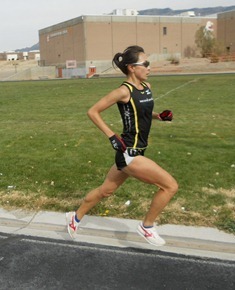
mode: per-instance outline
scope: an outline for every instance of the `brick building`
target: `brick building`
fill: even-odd
[[[122,51],[128,46],[133,44],[137,44],[144,47],[147,54],[152,62],[171,57],[185,57],[196,56],[198,54],[195,44],[195,32],[202,26],[206,26],[208,21],[212,22],[215,36],[217,32],[217,17],[209,17],[159,16],[127,16],[105,15],[103,16],[81,16],[71,20],[48,27],[39,31],[41,65],[56,65],[62,67],[66,67],[66,62],[70,61],[74,61],[78,67],[83,67],[88,72],[90,67],[96,67],[98,73],[104,72],[110,68],[113,55],[117,52]]]

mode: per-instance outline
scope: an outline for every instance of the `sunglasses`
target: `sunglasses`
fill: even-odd
[[[147,68],[150,66],[150,62],[149,61],[145,61],[143,62],[139,62],[131,64],[131,65],[136,66],[143,66]]]

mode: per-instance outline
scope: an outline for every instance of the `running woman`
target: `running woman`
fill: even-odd
[[[110,169],[103,183],[98,187],[94,189],[87,194],[76,212],[67,212],[66,216],[68,232],[72,238],[76,238],[77,230],[84,215],[88,213],[92,208],[104,198],[111,196],[119,186],[121,186],[128,177],[133,177],[143,182],[155,185],[157,189],[152,201],[143,221],[137,226],[137,232],[151,244],[158,246],[164,245],[166,241],[158,235],[155,223],[157,217],[165,207],[177,191],[178,187],[176,180],[171,175],[150,159],[144,156],[145,151],[148,145],[148,138],[151,125],[153,119],[161,120],[160,114],[153,111],[154,104],[150,84],[146,82],[148,76],[150,72],[150,64],[145,53],[143,48],[138,46],[130,46],[122,53],[117,53],[113,59],[113,65],[119,68],[126,76],[126,80],[122,83],[120,87],[112,91],[101,99],[89,109],[88,116],[93,122],[109,139],[114,150],[116,150],[115,163]],[[123,124],[123,131],[120,137],[105,123],[101,116],[102,112],[115,104],[118,106]]]

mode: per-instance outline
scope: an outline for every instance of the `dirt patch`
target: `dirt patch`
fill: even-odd
[[[156,62],[151,64],[151,71],[154,73],[205,73],[210,72],[214,73],[219,72],[235,72],[235,61],[212,63],[209,59],[203,58],[185,58],[180,60],[178,64],[173,64],[169,61]]]
[[[168,60],[163,61],[151,62],[151,75],[166,74],[183,74],[206,73],[235,73],[235,61],[230,61],[214,63],[211,63],[210,59],[204,58],[183,58],[176,64],[172,64],[171,61],[166,61]],[[27,69],[34,68],[38,67],[38,62],[34,60],[30,61],[18,61],[17,66],[13,66],[13,62],[5,61],[0,61],[0,80],[5,80],[9,77],[13,75],[27,70]],[[105,77],[112,76],[123,75],[119,70],[111,68],[98,75]]]
[[[202,188],[203,192],[204,192],[208,194],[221,194],[228,198],[234,198],[235,196],[235,188],[229,190],[221,188],[217,189],[210,188],[204,187]]]

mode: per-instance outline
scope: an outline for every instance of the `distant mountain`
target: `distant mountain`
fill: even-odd
[[[39,50],[39,43],[36,44],[32,45],[34,46],[22,48],[21,49],[17,49],[14,51],[19,52],[27,52],[35,50]]]
[[[165,8],[161,9],[156,8],[138,11],[139,13],[139,15],[150,15],[169,16],[173,16],[178,15],[185,12],[190,11],[194,11],[195,15],[198,16],[206,16],[224,12],[228,11],[235,10],[235,6],[227,6],[229,7],[218,6],[218,7],[198,8],[194,8],[179,10],[173,10],[169,8]]]

